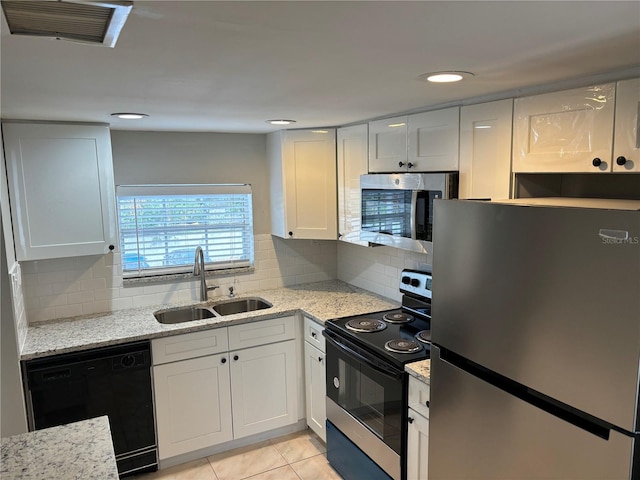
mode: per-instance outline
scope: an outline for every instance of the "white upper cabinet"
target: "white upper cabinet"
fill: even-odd
[[[407,117],[408,127],[408,144],[407,167],[410,172],[458,171],[459,145],[459,120],[460,110],[458,106],[450,108],[410,115]]]
[[[498,101],[462,107],[460,117],[459,197],[462,199],[505,199],[510,197],[512,120],[513,99],[507,99]]]
[[[640,172],[640,78],[617,82],[616,99],[614,145],[612,161],[613,171],[620,172]]]
[[[316,130],[298,130],[274,132],[267,136],[267,147],[270,165],[270,182],[272,234],[284,238],[315,239],[326,239],[335,240],[337,236],[337,194],[335,129],[330,129]]]
[[[339,240],[366,245],[368,243],[360,241],[361,209],[360,176],[368,173],[368,129],[366,124],[337,129],[338,202],[338,236]]]
[[[117,241],[117,225],[115,203],[115,194],[109,129],[105,126],[60,124],[24,123],[3,123],[3,131],[16,253],[18,261],[100,254],[107,253],[115,248]]]
[[[369,172],[376,173],[402,172],[407,170],[407,116],[401,116],[369,122]]]
[[[607,172],[611,170],[615,93],[615,84],[611,83],[515,99],[514,116],[514,133],[513,172]]]

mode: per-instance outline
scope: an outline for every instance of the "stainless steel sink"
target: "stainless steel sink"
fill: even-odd
[[[218,314],[222,316],[248,312],[272,307],[272,304],[258,297],[250,297],[241,299],[224,301],[218,302],[211,307]]]
[[[161,323],[166,324],[171,324],[180,323],[211,318],[216,316],[214,312],[207,308],[198,306],[187,306],[189,307],[178,308],[159,311],[154,313],[155,318]]]

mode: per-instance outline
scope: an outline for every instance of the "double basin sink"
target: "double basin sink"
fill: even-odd
[[[194,305],[157,311],[154,315],[158,322],[165,324],[171,324],[180,323],[247,312],[264,309],[272,307],[270,303],[258,297],[248,297],[243,299],[219,301],[210,306]]]

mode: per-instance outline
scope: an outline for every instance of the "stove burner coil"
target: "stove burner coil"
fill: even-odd
[[[422,330],[415,335],[415,338],[419,341],[423,343],[431,344],[431,331],[429,330]]]
[[[424,348],[418,342],[413,340],[399,339],[394,339],[386,342],[384,348],[389,351],[396,353],[401,353],[405,354],[415,353],[422,350]]]
[[[402,312],[397,312],[393,313],[388,313],[383,316],[383,320],[387,321],[387,322],[396,324],[407,323],[413,321],[414,317],[406,313]]]
[[[385,329],[388,326],[383,322],[376,319],[366,319],[353,319],[348,321],[345,326],[348,330],[359,333],[367,333],[380,331]]]

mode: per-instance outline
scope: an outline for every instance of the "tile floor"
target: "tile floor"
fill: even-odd
[[[322,440],[309,430],[299,432],[279,437],[252,445],[221,453],[152,473],[130,477],[136,480],[240,480],[244,479],[255,480],[341,480],[341,478],[329,465],[326,458],[326,449]]]

